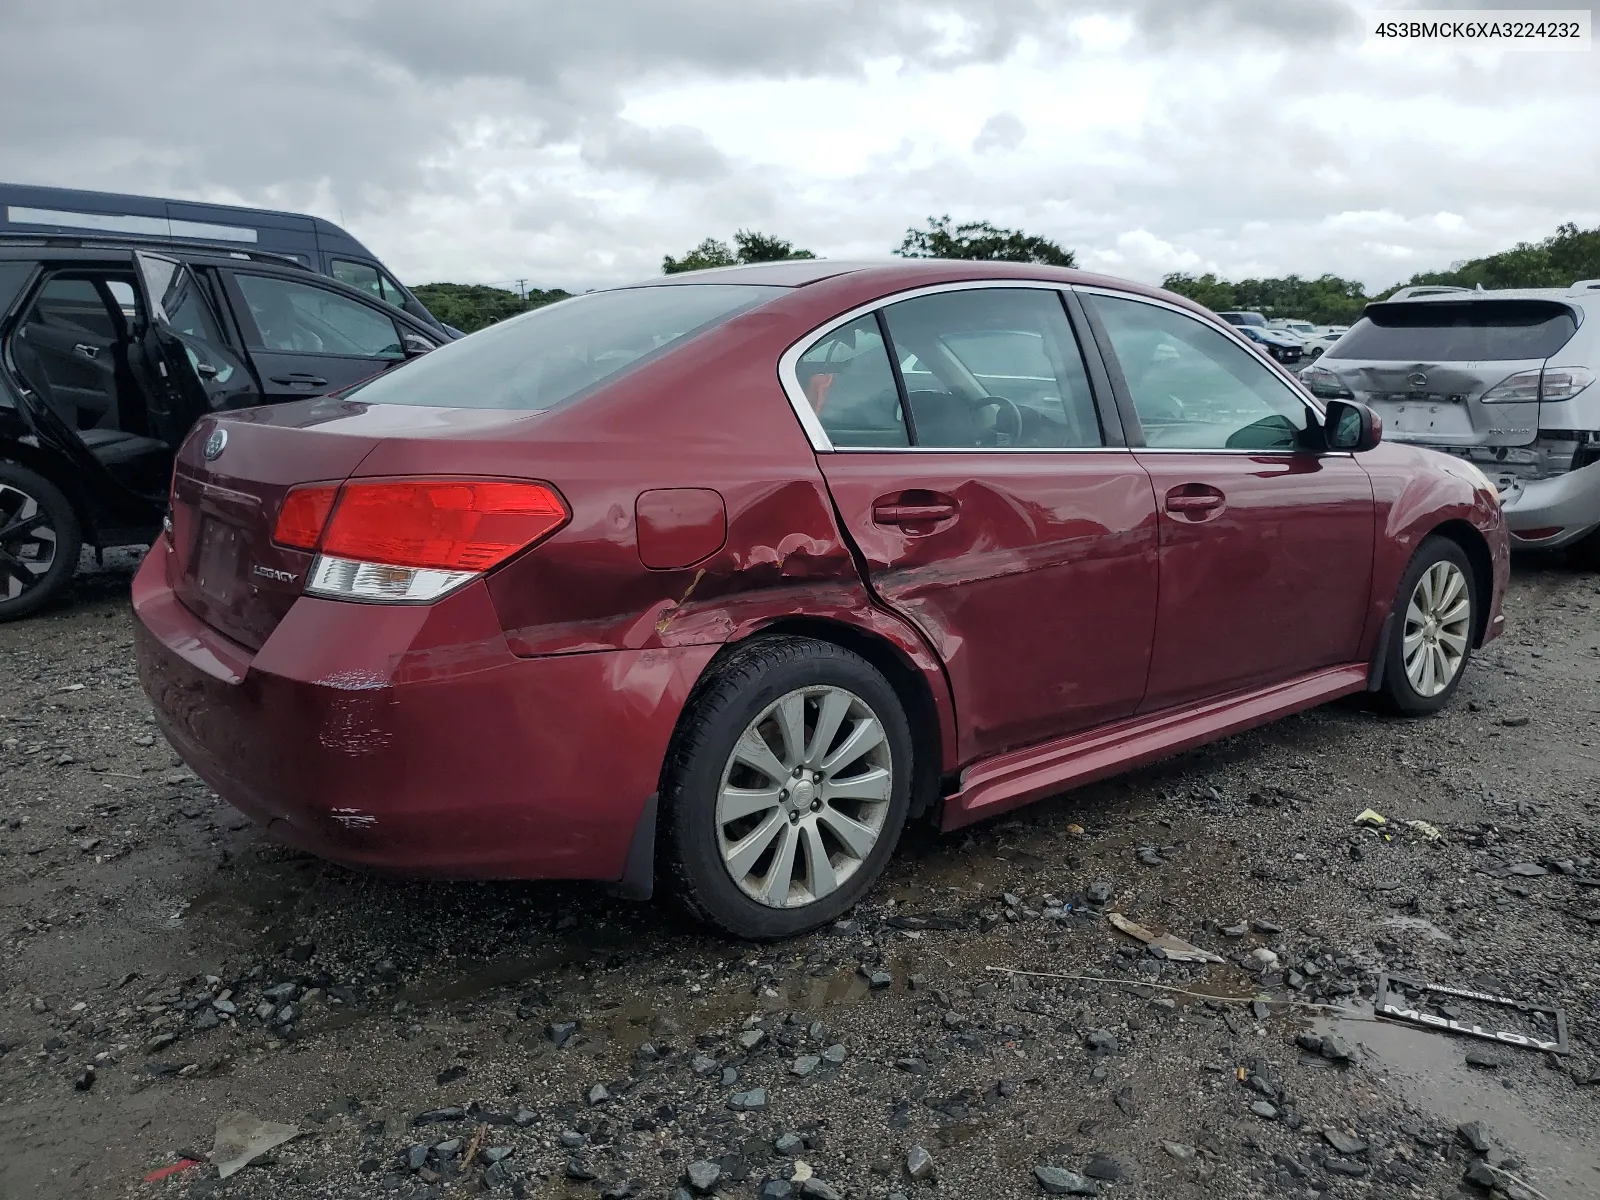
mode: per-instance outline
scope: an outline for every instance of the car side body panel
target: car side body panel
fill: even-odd
[[[1500,605],[1509,582],[1510,562],[1509,542],[1496,494],[1475,476],[1476,471],[1451,455],[1397,443],[1384,443],[1357,458],[1373,481],[1376,531],[1372,594],[1362,653],[1368,660],[1376,654],[1384,623],[1394,603],[1400,579],[1424,538],[1437,531],[1475,531],[1490,578],[1478,581],[1480,588],[1486,585],[1479,645],[1500,635],[1506,621]]]
[[[790,345],[839,314],[903,290],[963,279],[1022,278],[1120,288],[1204,312],[1158,292],[1074,272],[985,262],[900,265],[810,281],[557,410],[451,423],[432,409],[360,404],[360,395],[217,417],[246,446],[250,423],[293,425],[319,406],[350,413],[374,439],[352,476],[484,475],[547,481],[568,503],[571,518],[549,538],[432,606],[364,604],[297,596],[254,651],[211,629],[179,601],[172,573],[182,566],[165,538],[148,555],[133,589],[141,679],[174,746],[215,789],[286,840],[332,859],[411,872],[469,877],[633,878],[636,829],[649,831],[663,762],[696,688],[728,645],[776,629],[880,648],[924,689],[932,709],[920,748],[937,731],[939,773],[949,781],[941,818],[948,828],[1361,688],[1399,577],[1420,539],[1444,521],[1482,536],[1498,598],[1507,553],[1493,500],[1462,471],[1414,449],[1382,446],[1355,461],[1371,473],[1379,551],[1357,590],[1369,613],[1352,659],[1148,715],[1129,714],[1073,732],[1029,730],[1033,743],[984,746],[970,734],[994,714],[956,708],[950,678],[962,665],[932,616],[923,628],[871,589],[868,553],[841,526],[837,501],[774,366]],[[720,497],[726,536],[716,545],[712,507],[695,509],[697,559],[641,544],[640,496],[681,490]],[[1131,555],[1153,556],[1153,497],[1145,480],[1137,504],[1124,497]],[[1149,602],[1131,616],[1149,634],[1155,611]],[[981,485],[977,458],[970,478],[949,487]]]
[[[510,653],[485,588],[477,583],[433,606],[375,606],[302,598],[267,645],[255,656],[200,625],[178,601],[166,577],[172,553],[164,538],[153,549],[135,580],[136,650],[142,685],[153,700],[162,732],[199,775],[276,838],[335,861],[426,875],[491,878],[621,878],[632,832],[656,786],[677,715],[715,647],[710,645],[525,659]],[[466,753],[435,753],[441,735],[465,742]],[[530,763],[538,763],[538,786],[529,786]],[[285,744],[302,747],[295,756],[278,753]]]

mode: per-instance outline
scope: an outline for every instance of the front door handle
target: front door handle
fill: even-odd
[[[97,358],[100,348],[94,345],[80,343],[74,345],[73,349],[81,357],[92,360]]]
[[[290,373],[290,374],[270,377],[272,382],[292,386],[307,386],[314,387],[325,386],[328,381],[324,378],[307,373]]]
[[[1189,483],[1170,489],[1165,497],[1165,510],[1175,517],[1189,521],[1204,521],[1220,513],[1225,505],[1225,496],[1220,490],[1207,484]]]

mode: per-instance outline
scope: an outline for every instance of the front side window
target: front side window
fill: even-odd
[[[1322,448],[1311,431],[1310,410],[1287,382],[1223,332],[1200,320],[1154,304],[1096,295],[1091,298],[1105,325],[1150,448],[1288,451]]]
[[[239,273],[235,276],[259,334],[251,345],[266,350],[390,359],[403,358],[402,339],[393,321],[383,313],[350,298],[318,286],[272,277]]]
[[[1054,290],[1023,288],[978,288],[931,294],[891,304],[883,312],[904,382],[915,444],[924,447],[1081,448],[1102,446],[1103,441],[1082,357],[1058,294]]]
[[[372,264],[350,260],[334,259],[332,263],[332,276],[339,281],[367,292],[374,298],[396,308],[403,309],[405,297],[397,285]]]

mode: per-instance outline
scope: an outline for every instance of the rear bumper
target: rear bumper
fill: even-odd
[[[1558,476],[1524,483],[1501,496],[1503,510],[1514,549],[1554,549],[1578,540],[1600,524],[1600,463],[1594,463]],[[1519,531],[1547,529],[1560,527],[1561,533],[1546,539],[1528,540],[1518,536]]]
[[[667,745],[686,695],[716,647],[591,653],[524,659],[510,654],[485,588],[477,583],[433,606],[364,605],[302,597],[255,654],[209,629],[180,604],[166,580],[170,550],[164,538],[150,552],[134,580],[135,643],[140,677],[163,732],[178,753],[220,796],[288,844],[333,861],[409,874],[472,878],[622,879],[634,830],[657,784]]]

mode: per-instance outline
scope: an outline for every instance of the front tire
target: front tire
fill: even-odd
[[[1445,708],[1459,686],[1470,659],[1473,638],[1477,627],[1477,593],[1472,565],[1462,547],[1448,538],[1432,535],[1421,544],[1401,580],[1394,605],[1380,697],[1387,710],[1403,716],[1426,716]]]
[[[0,462],[0,623],[30,616],[55,599],[66,587],[76,570],[82,543],[80,524],[71,503],[58,487],[36,472],[9,462]]]
[[[759,940],[789,937],[828,923],[853,906],[880,876],[905,824],[913,773],[911,729],[900,700],[885,678],[863,658],[832,643],[786,636],[759,641],[733,652],[697,696],[669,755],[662,788],[665,813],[664,860],[675,893],[695,916],[735,936]]]

